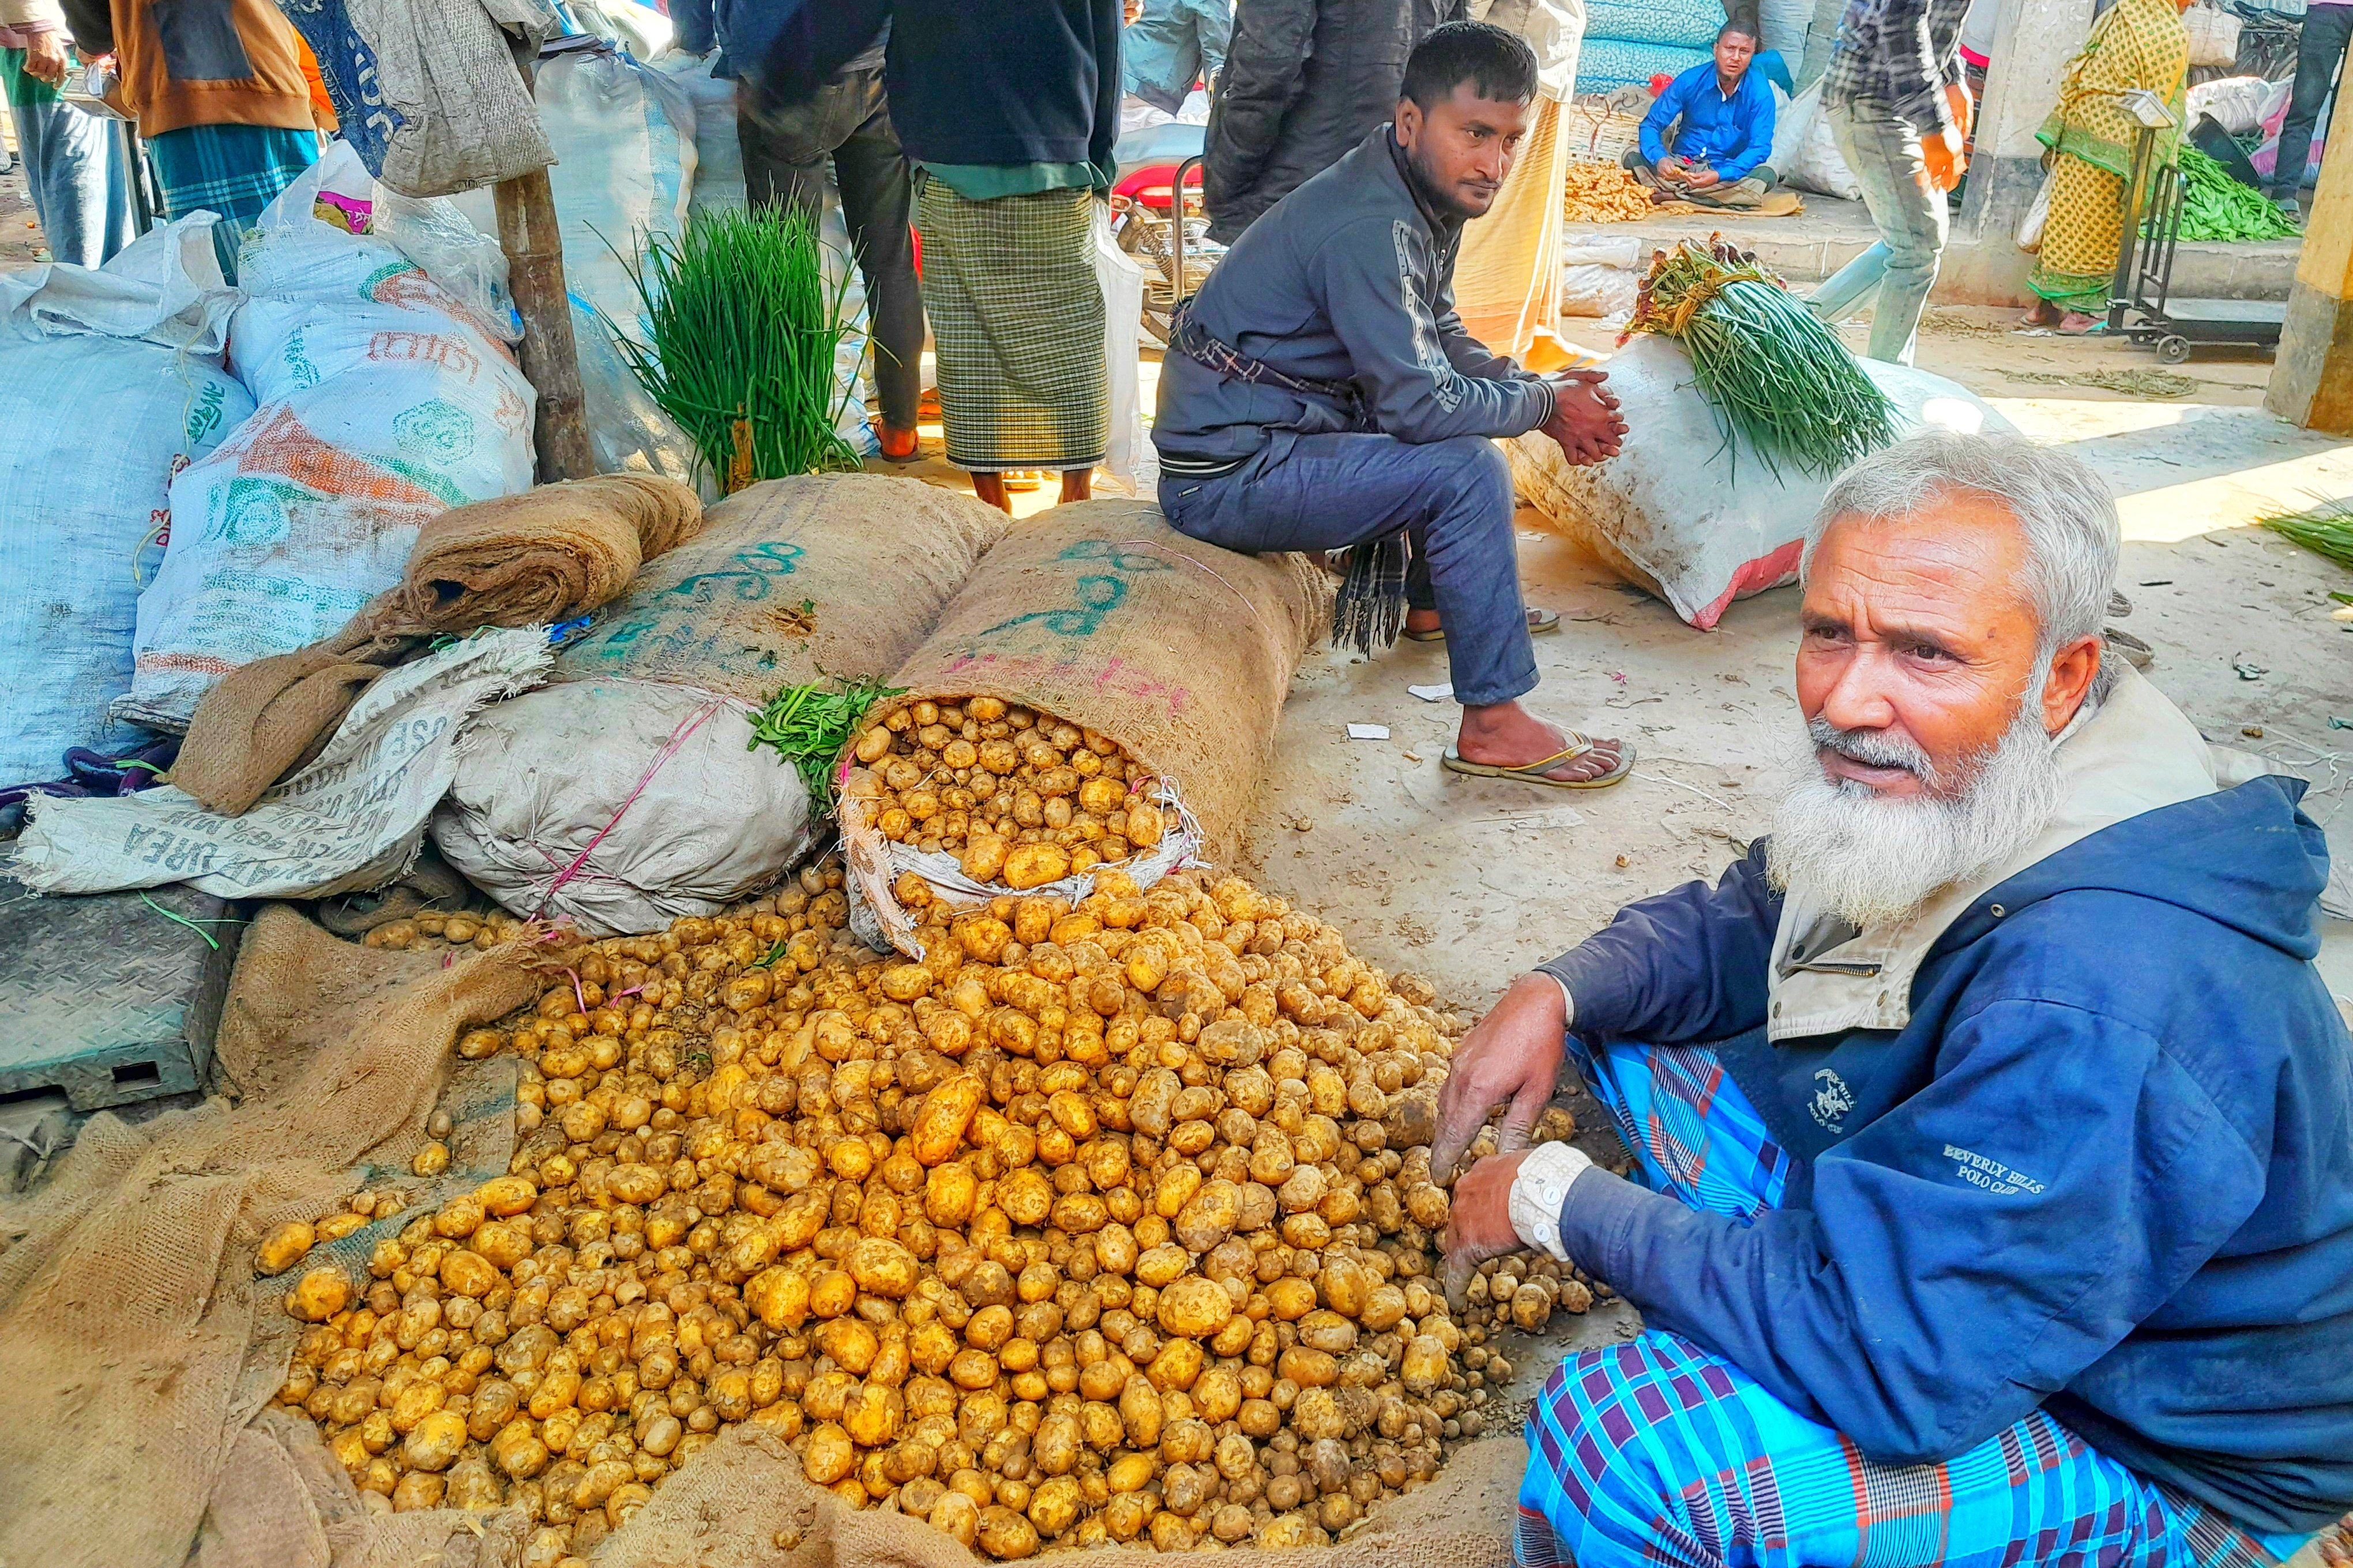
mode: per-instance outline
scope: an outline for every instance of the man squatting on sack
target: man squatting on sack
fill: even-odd
[[[2327,847],[2298,805],[2305,784],[2221,751],[2100,641],[2120,548],[2112,499],[2078,458],[2020,440],[1934,432],[1870,457],[1831,487],[1807,547],[1795,688],[1804,724],[1770,837],[1721,877],[1630,904],[1605,929],[1519,982],[1462,1042],[1440,1101],[1432,1171],[1450,1172],[1493,1106],[1510,1100],[1495,1153],[1459,1178],[1446,1238],[1451,1285],[1481,1259],[1527,1245],[1577,1264],[1642,1310],[1645,1333],[1565,1362],[1532,1405],[1516,1547],[1524,1563],[2272,1563],[2353,1504],[2353,1043],[2313,963]],[[1523,1149],[1565,1056],[1609,1110],[1636,1163],[1622,1180],[1564,1142]]]
[[[1575,462],[1598,462],[1615,453],[1625,427],[1598,371],[1537,377],[1469,337],[1454,311],[1451,279],[1463,224],[1489,210],[1528,124],[1538,84],[1535,57],[1521,38],[1482,22],[1439,26],[1409,56],[1395,116],[1335,165],[1291,192],[1249,227],[1182,312],[1160,380],[1154,438],[1161,461],[1160,502],[1172,525],[1191,537],[1244,552],[1349,548],[1335,635],[1367,651],[1405,636],[1446,642],[1461,721],[1444,764],[1458,771],[1575,788],[1615,784],[1633,765],[1631,746],[1567,732],[1525,710],[1516,700],[1538,684],[1530,629],[1556,629],[1557,616],[1526,611],[1517,579],[1510,471],[1493,439],[1543,428]]]

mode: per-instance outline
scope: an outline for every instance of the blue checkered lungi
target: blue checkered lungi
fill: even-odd
[[[1514,1549],[1523,1568],[1810,1568],[1825,1564],[2093,1565],[2107,1568],[2257,1568],[2290,1556],[2308,1537],[2255,1535],[2102,1455],[2040,1410],[1945,1463],[1897,1467],[1867,1460],[1844,1436],[1798,1414],[1732,1364],[1671,1332],[1649,1330],[1627,1343],[1571,1356],[1549,1378],[1528,1413],[1529,1465],[1521,1489]],[[1792,1160],[1709,1049],[1614,1043],[1594,1051],[1571,1037],[1569,1054],[1638,1159],[1633,1179],[1696,1208],[1746,1218],[1779,1204]]]

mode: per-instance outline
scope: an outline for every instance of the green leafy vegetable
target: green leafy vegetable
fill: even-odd
[[[2277,204],[2233,178],[2224,166],[2197,147],[2185,142],[2179,150],[2180,169],[2187,181],[2179,238],[2193,241],[2258,241],[2295,237],[2299,232],[2295,223]]]
[[[784,689],[752,721],[753,733],[746,750],[770,745],[798,770],[813,802],[829,809],[834,798],[833,769],[844,750],[859,733],[864,715],[876,700],[903,694],[903,689],[890,688],[879,679],[853,681],[836,690],[818,682]]]
[[[1894,413],[1888,400],[1831,331],[1789,294],[1772,272],[1719,237],[1704,247],[1686,242],[1656,258],[1641,285],[1638,305],[1628,331],[1659,333],[1679,342],[1692,359],[1696,384],[1713,407],[1729,452],[1736,434],[1746,439],[1778,478],[1784,461],[1807,473],[1831,474],[1894,439]]]
[[[2263,526],[2343,566],[2353,568],[2353,498],[2316,501],[2314,505],[2299,511],[2274,514],[2258,520]]]
[[[852,389],[837,375],[836,353],[851,323],[846,306],[847,267],[830,282],[815,217],[796,210],[718,209],[692,216],[681,236],[651,235],[632,273],[652,341],[638,343],[607,319],[604,324],[646,391],[691,438],[727,494],[760,479],[860,468],[860,458],[835,426]]]

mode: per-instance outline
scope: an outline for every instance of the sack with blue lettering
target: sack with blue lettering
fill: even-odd
[[[398,248],[380,238],[352,235],[311,216],[320,189],[373,188],[348,149],[339,149],[269,206],[239,264],[247,299],[231,323],[230,361],[258,408],[214,453],[178,474],[170,491],[176,525],[161,569],[140,597],[132,692],[112,705],[116,718],[183,731],[200,698],[223,673],[253,660],[301,647],[334,633],[371,597],[401,581],[419,527],[448,508],[519,492],[532,484],[533,392],[490,322],[443,290]]]
[[[138,585],[162,558],[172,476],[181,463],[202,458],[252,412],[252,398],[222,367],[222,349],[237,294],[222,284],[206,215],[154,230],[97,270],[55,263],[0,277],[0,785],[63,776],[62,754],[70,748],[125,749],[148,738],[143,731],[109,721],[108,705],[130,689]]]

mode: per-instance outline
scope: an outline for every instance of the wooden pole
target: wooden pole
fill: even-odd
[[[510,265],[510,291],[523,322],[521,366],[536,391],[535,442],[540,479],[545,482],[589,477],[596,472],[586,426],[572,314],[564,269],[562,244],[548,173],[543,168],[497,184],[494,192],[501,242]]]
[[[2265,407],[2301,426],[2337,435],[2353,435],[2353,111],[2343,108],[2346,93],[2340,89],[2318,186],[2306,218],[2297,269],[2286,309],[2283,333],[2268,384]],[[2353,72],[2347,73],[2345,84],[2353,87]]]

